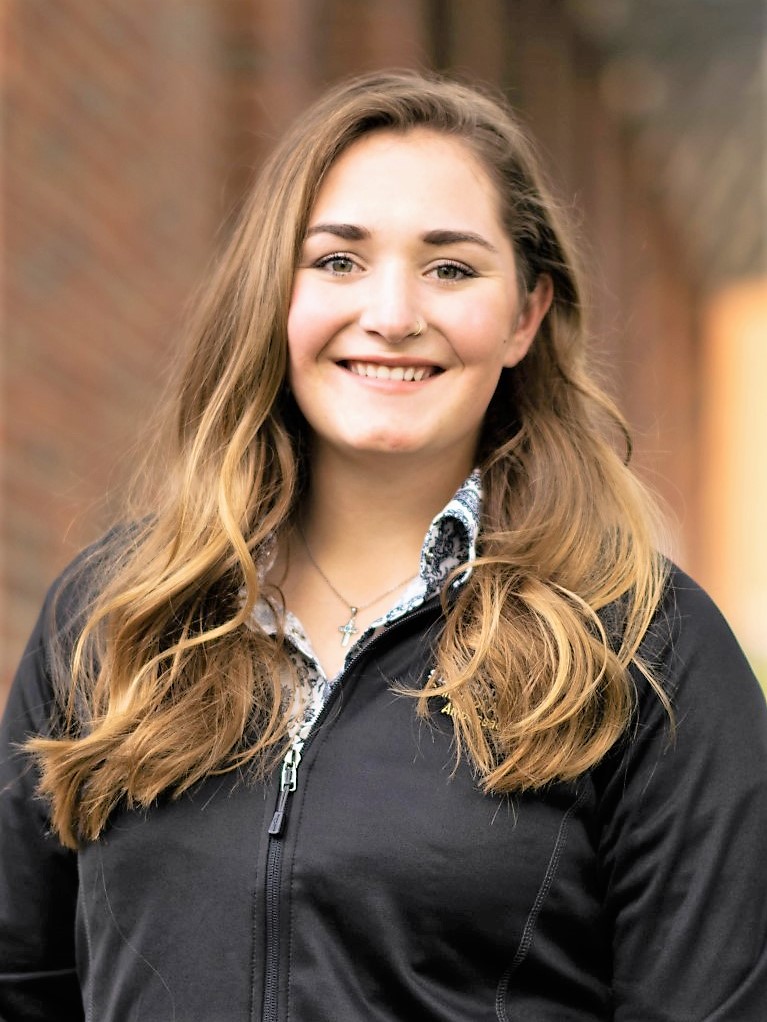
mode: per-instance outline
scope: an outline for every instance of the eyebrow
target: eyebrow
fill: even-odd
[[[357,225],[341,223],[320,223],[307,229],[306,236],[308,238],[320,234],[327,233],[349,241],[358,241],[370,238],[370,232],[366,229]]]
[[[460,231],[445,229],[438,229],[427,232],[423,237],[425,243],[436,246],[440,246],[464,243],[469,243],[478,245],[492,252],[497,252],[495,246],[482,236],[476,233],[467,231]]]
[[[464,243],[476,244],[492,252],[497,252],[497,248],[482,236],[474,232],[448,229],[435,229],[425,233],[422,237],[423,242],[432,246],[443,246]],[[306,234],[306,239],[321,234],[330,234],[348,241],[359,241],[369,239],[371,235],[370,231],[363,227],[357,225],[344,223],[320,223],[308,228]]]

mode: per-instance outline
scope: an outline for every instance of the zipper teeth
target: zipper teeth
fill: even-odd
[[[264,1022],[277,1022],[277,996],[279,965],[279,935],[275,931],[279,925],[279,909],[278,905],[281,875],[281,849],[274,839],[270,838],[267,866],[267,889],[268,893],[266,909],[266,951],[264,1003],[262,1016]]]

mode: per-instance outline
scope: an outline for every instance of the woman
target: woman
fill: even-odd
[[[588,373],[575,261],[524,134],[503,105],[465,86],[412,74],[377,74],[344,84],[320,100],[283,141],[261,175],[201,309],[172,403],[171,452],[148,512],[95,547],[54,587],[19,673],[6,717],[6,742],[27,743],[4,761],[0,1012],[4,1018],[236,1020],[762,1020],[767,997],[767,910],[761,853],[767,828],[767,733],[764,700],[731,634],[704,593],[656,554],[650,503],[608,440],[624,423]]]

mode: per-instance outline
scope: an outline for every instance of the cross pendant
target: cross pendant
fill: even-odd
[[[347,648],[352,635],[357,633],[358,630],[355,626],[358,607],[350,606],[350,619],[343,625],[338,627],[338,631],[342,633],[341,646]]]

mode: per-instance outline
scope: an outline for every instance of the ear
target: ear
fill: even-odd
[[[520,312],[512,334],[509,340],[504,358],[504,366],[509,369],[522,360],[527,353],[535,337],[541,323],[549,309],[553,298],[553,286],[551,278],[548,274],[542,274],[538,277],[535,287],[527,296],[525,305]]]

